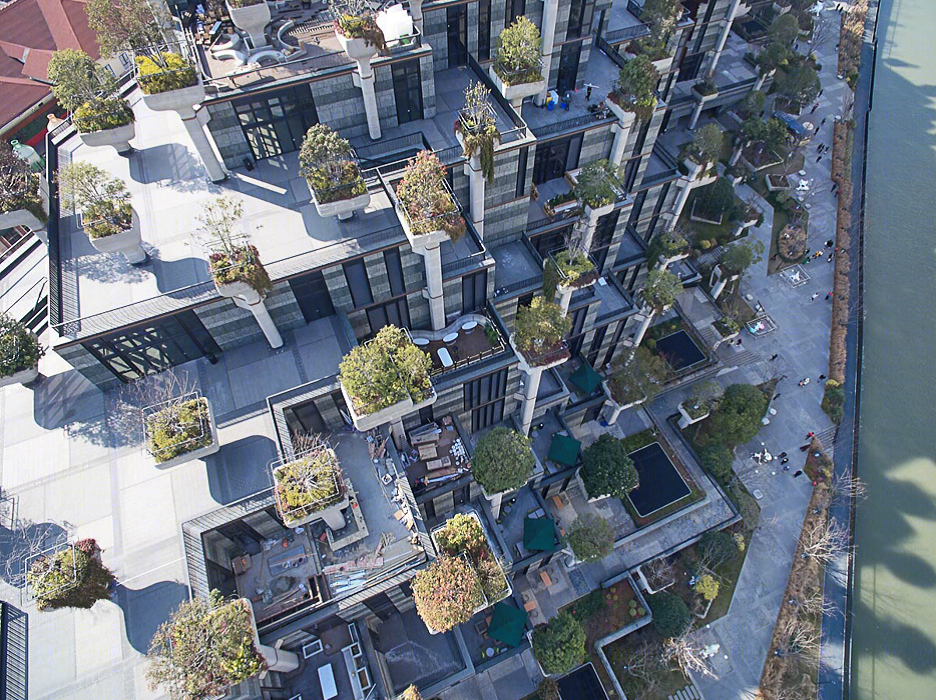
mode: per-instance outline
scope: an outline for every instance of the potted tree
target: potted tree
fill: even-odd
[[[457,514],[431,532],[433,541],[442,558],[453,558],[466,557],[477,575],[484,597],[484,608],[510,596],[511,587],[503,569],[494,554],[479,517],[474,511]]]
[[[417,611],[430,632],[434,634],[448,631],[457,625],[467,621],[480,609],[486,607],[485,599],[478,576],[467,557],[451,557],[443,556],[426,568],[417,572],[412,581],[413,596]]]
[[[143,94],[143,102],[153,111],[178,111],[185,114],[195,105],[201,103],[205,97],[205,89],[195,67],[188,58],[179,52],[167,51],[150,55],[139,55],[135,58],[137,69],[138,83]]]
[[[664,269],[673,263],[689,256],[690,248],[688,237],[690,232],[678,224],[673,230],[665,231],[654,238],[648,249],[648,259],[658,264]]]
[[[689,174],[690,180],[700,180],[711,170],[709,177],[712,182],[718,176],[715,167],[722,148],[724,134],[714,122],[710,122],[699,129],[695,134],[692,141],[684,146],[684,166]]]
[[[48,79],[53,83],[52,92],[58,102],[72,113],[72,120],[83,142],[89,146],[113,146],[119,154],[133,150],[128,141],[135,136],[134,115],[127,101],[118,95],[118,84],[115,77],[83,51],[71,49],[64,49],[53,53],[47,68]]]
[[[532,652],[544,676],[564,674],[581,664],[585,656],[586,635],[580,623],[567,611],[560,611],[546,624],[537,626],[530,634]]]
[[[442,239],[444,234],[453,242],[457,241],[465,231],[465,223],[459,213],[458,204],[446,183],[444,168],[436,155],[429,151],[422,151],[409,160],[403,176],[396,188],[396,194],[402,211],[400,217],[401,223],[411,242],[425,236],[432,240]]]
[[[502,138],[496,126],[495,114],[487,99],[489,92],[480,81],[476,82],[465,89],[465,103],[455,124],[456,137],[463,148],[463,153],[466,158],[470,159],[477,155],[483,175],[489,183],[493,181],[494,173],[494,147]]]
[[[109,587],[116,581],[113,573],[101,563],[101,550],[94,539],[82,539],[53,553],[42,553],[29,561],[26,573],[26,582],[32,594],[36,598],[39,611],[67,608],[90,609],[99,600],[104,600],[110,597]]]
[[[191,390],[143,408],[143,419],[146,449],[153,456],[157,467],[167,469],[195,459],[200,459],[217,452],[220,448],[215,418],[208,399]]]
[[[471,474],[481,486],[485,496],[489,500],[520,488],[526,483],[532,474],[535,463],[531,439],[514,430],[501,426],[489,430],[479,441],[471,459]]]
[[[172,697],[187,700],[203,700],[224,695],[229,688],[259,673],[268,667],[258,647],[250,602],[242,598],[226,603],[217,591],[212,591],[208,599],[195,598],[183,602],[171,615],[169,620],[161,624],[151,640],[148,655],[149,665],[147,676],[151,690],[163,685]]]
[[[266,25],[271,21],[271,11],[265,0],[225,0],[225,5],[232,22],[236,27],[248,33],[252,44],[254,48],[259,48],[268,44],[264,32]]]
[[[610,523],[595,513],[589,512],[576,517],[563,541],[571,548],[574,558],[581,562],[592,563],[599,561],[612,552],[614,545],[614,530]]]
[[[686,399],[678,405],[680,416],[678,423],[680,428],[684,429],[693,424],[700,422],[709,416],[712,408],[720,394],[720,388],[711,380],[697,385]]]
[[[355,211],[363,209],[370,203],[370,197],[355,155],[348,141],[340,136],[324,123],[310,127],[304,137],[299,156],[300,172],[308,183],[317,212],[321,217],[336,216],[341,220],[348,220]]]
[[[638,55],[629,60],[619,71],[618,80],[609,96],[608,107],[622,123],[630,123],[635,117],[641,121],[649,121],[657,104],[656,90],[660,79],[660,73],[647,56]]]
[[[514,331],[510,339],[511,346],[530,367],[547,367],[554,366],[566,361],[570,356],[568,346],[563,339],[571,328],[571,321],[563,312],[559,305],[548,301],[543,296],[536,296],[529,306],[521,306],[518,310]]]
[[[623,499],[640,484],[638,475],[623,441],[605,432],[583,452],[583,466],[579,468],[577,475],[581,487],[590,502],[609,497]]]
[[[374,339],[362,345],[356,346],[343,358],[339,370],[339,383],[353,421],[359,431],[390,423],[435,401],[436,395],[430,379],[431,358],[414,344],[406,331],[390,324],[380,329]]]
[[[335,22],[335,33],[340,45],[350,58],[356,61],[368,61],[379,52],[383,53],[387,51],[384,34],[377,24],[375,14],[365,0],[328,0]]]
[[[638,296],[643,305],[642,313],[644,318],[634,339],[633,346],[639,346],[655,315],[666,312],[676,300],[683,289],[681,281],[676,275],[663,268],[657,268],[650,271],[646,279],[644,287],[638,292]]]
[[[569,175],[573,183],[572,190],[576,198],[583,206],[588,229],[594,229],[597,219],[611,211],[619,196],[623,194],[620,183],[622,175],[621,169],[613,165],[608,160],[604,159],[589,163],[576,172]],[[590,246],[590,236],[585,235],[582,241]]]
[[[682,9],[680,0],[645,0],[640,17],[643,22],[647,23],[651,32],[650,36],[643,39],[639,42],[643,52],[654,58],[657,63],[663,63],[664,59],[670,57],[669,42]]]
[[[0,315],[0,387],[18,383],[26,385],[36,380],[39,376],[38,363],[44,352],[35,334],[23,324],[4,313]]]
[[[132,264],[144,262],[148,257],[141,245],[142,241],[139,220],[131,204],[130,195],[123,181],[109,176],[103,169],[85,162],[73,162],[59,170],[58,177],[61,201],[65,206],[82,211],[82,226],[94,248],[102,253],[120,252]]]
[[[615,423],[621,412],[652,398],[662,389],[668,375],[668,369],[664,359],[643,347],[634,347],[615,357],[610,378],[606,382],[606,388],[611,401],[611,413],[606,419],[608,423]]]
[[[542,73],[541,35],[537,26],[522,14],[508,27],[499,36],[493,62],[489,68],[489,74],[492,80],[505,99],[509,100],[515,109],[519,110],[525,98],[534,96],[545,88],[545,79]]]
[[[321,518],[334,531],[341,530],[346,522],[340,511],[348,505],[349,500],[342,481],[337,455],[323,438],[314,435],[303,444],[301,452],[293,459],[273,463],[272,468],[276,506],[282,520],[287,527],[295,528]]]
[[[42,231],[48,218],[46,206],[41,194],[39,175],[31,171],[28,163],[17,156],[10,145],[4,142],[0,144],[0,230],[16,227],[27,227],[35,232]]]

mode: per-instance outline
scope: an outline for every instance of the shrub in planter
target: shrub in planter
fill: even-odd
[[[679,637],[688,628],[690,621],[690,613],[684,601],[678,596],[667,591],[661,591],[647,598],[652,612],[652,623],[655,629],[663,638]]]
[[[724,484],[728,483],[733,475],[732,465],[733,461],[733,456],[730,449],[722,445],[709,445],[700,449],[699,454],[699,460],[702,467],[720,482]]]
[[[621,178],[621,170],[613,165],[607,160],[598,160],[590,163],[582,167],[576,177],[576,182],[573,191],[577,199],[585,205],[593,209],[613,203],[617,199]]]
[[[424,700],[415,685],[409,685],[403,692],[400,697],[400,700]]]
[[[392,325],[382,327],[374,339],[363,345],[356,346],[345,356],[340,365],[339,380],[353,402],[356,410],[362,413],[370,413],[385,408],[405,399],[408,394],[415,404],[425,399],[433,392],[429,375],[431,360],[427,354],[414,345],[405,331]]]
[[[624,499],[630,491],[639,485],[638,475],[624,445],[621,440],[605,433],[583,451],[582,480],[589,498],[608,496]]]
[[[146,417],[147,450],[154,456],[157,463],[165,462],[186,453],[211,445],[213,438],[210,427],[209,407],[208,400],[202,396],[171,402],[166,406]]]
[[[342,497],[338,459],[334,451],[324,443],[320,443],[296,459],[273,469],[274,491],[278,511],[287,525],[306,518],[313,513],[328,507],[340,501]]]
[[[643,399],[651,399],[661,390],[669,373],[668,366],[663,358],[642,345],[628,352],[619,354],[613,361],[612,374],[608,381],[608,386],[613,399],[621,406]]]
[[[696,133],[692,142],[686,146],[686,156],[698,164],[705,164],[716,160],[720,154],[723,142],[723,133],[715,123],[710,122],[699,129]]]
[[[403,177],[397,187],[396,192],[408,221],[413,235],[427,234],[437,230],[444,230],[453,242],[457,241],[465,231],[465,222],[459,214],[457,205],[446,185],[444,168],[436,155],[429,151],[422,151],[409,161]]]
[[[151,690],[164,685],[171,697],[188,700],[199,700],[224,695],[227,689],[261,672],[265,667],[264,661],[255,645],[255,634],[248,600],[242,599],[226,603],[217,591],[212,591],[207,600],[196,598],[183,602],[157,630],[150,643],[148,654],[149,666],[147,674]]]
[[[587,513],[577,517],[565,538],[565,542],[570,546],[576,558],[582,561],[592,563],[600,560],[612,552],[614,544],[614,531],[608,521],[593,513]]]
[[[830,379],[826,381],[823,398],[821,404],[822,410],[836,423],[840,423],[843,417],[845,395],[844,386],[834,379]]]
[[[768,400],[764,393],[757,387],[745,384],[735,384],[727,387],[717,409],[710,418],[712,430],[711,435],[716,444],[729,445],[739,445],[755,437],[761,426],[761,420],[767,408]]]
[[[581,625],[569,612],[561,611],[546,624],[536,627],[533,631],[531,637],[533,655],[547,674],[563,674],[581,663],[585,655],[585,633]]]
[[[535,461],[532,449],[532,440],[518,432],[504,427],[496,427],[484,435],[479,441],[471,460],[471,471],[474,478],[485,490],[489,495],[517,489],[524,485],[531,476]]]
[[[44,355],[44,349],[40,346],[37,336],[23,324],[4,313],[0,315],[0,378],[10,377],[20,372],[37,367],[40,358]]]
[[[143,93],[148,95],[161,93],[193,86],[199,82],[196,68],[178,53],[170,52],[164,52],[153,56],[135,56],[138,83]]]
[[[35,595],[39,610],[52,610],[62,608],[92,608],[96,601],[110,598],[109,588],[115,579],[111,571],[100,562],[100,548],[94,539],[83,539],[57,553],[37,557],[31,561],[26,577],[27,584]]]
[[[740,331],[740,326],[737,321],[737,320],[730,316],[724,316],[713,323],[713,327],[724,337],[730,336]]]
[[[749,267],[760,262],[764,251],[764,246],[762,242],[757,240],[746,240],[728,246],[720,261],[722,267],[729,275],[741,274]]]
[[[707,602],[713,602],[718,595],[721,586],[716,578],[710,574],[704,574],[697,579],[692,588]]]
[[[696,83],[692,88],[702,96],[709,96],[717,93],[717,87],[712,80],[703,80]]]
[[[438,561],[417,572],[413,579],[412,588],[417,612],[430,629],[440,632],[445,632],[470,619],[478,606],[482,604],[484,598],[478,576],[466,558],[441,557]]]
[[[92,238],[102,238],[125,231],[130,228],[132,221],[132,210],[129,193],[124,182],[116,178],[112,178],[102,169],[85,162],[73,162],[59,170],[58,179],[62,203],[67,207],[83,211],[82,221],[85,232]]]
[[[547,355],[558,346],[571,327],[571,320],[564,315],[560,306],[552,302],[547,301],[541,296],[536,296],[529,306],[522,306],[518,309],[513,337],[514,344],[530,363],[536,363],[545,359],[544,364],[548,363]]]
[[[446,522],[444,526],[433,533],[436,542],[445,557],[456,558],[465,555],[477,574],[482,590],[488,601],[494,601],[502,597],[507,588],[505,576],[488,543],[481,525],[476,518],[466,514],[457,514]]]
[[[4,142],[0,144],[0,215],[21,210],[26,210],[35,216],[40,222],[44,222],[48,219],[40,196],[39,179],[38,174],[31,171],[28,163],[17,156],[8,143]]]
[[[325,203],[352,198],[362,195],[366,192],[366,186],[359,167],[348,141],[340,136],[325,124],[318,124],[311,127],[305,134],[299,155],[300,172],[307,181],[319,203]]]
[[[648,275],[643,288],[639,293],[642,300],[645,304],[658,313],[674,303],[683,290],[681,281],[671,272],[657,268],[651,271]]]
[[[119,98],[107,99],[109,100],[92,99],[85,103],[73,112],[73,123],[80,132],[93,132],[112,129],[127,125],[134,121],[134,115],[127,101]]]
[[[86,133],[112,129],[132,123],[134,117],[127,101],[117,96],[118,84],[116,78],[83,51],[70,49],[53,52],[47,70],[48,79],[53,83],[52,91],[58,103],[73,113],[73,122],[78,130]]]
[[[372,9],[362,0],[329,0],[329,5],[333,15],[336,19],[335,24],[336,32],[349,39],[356,38],[364,38],[368,46],[375,46],[382,54],[387,51],[384,34],[377,24]]]
[[[490,91],[479,80],[465,89],[465,104],[454,127],[462,136],[463,155],[469,159],[478,153],[482,172],[489,183],[493,182],[494,174],[494,145],[500,142],[501,136],[496,124],[494,113],[487,100]]]
[[[493,69],[505,84],[509,86],[542,81],[543,77],[541,70],[541,37],[539,29],[526,16],[520,15],[509,27],[505,28],[498,38],[493,65]]]
[[[573,250],[573,248],[566,248],[551,256],[551,262],[556,268],[560,274],[561,282],[564,286],[580,287],[594,281],[597,277],[597,272],[594,264],[587,254],[581,250]]]
[[[657,103],[656,90],[661,75],[648,56],[640,54],[627,61],[625,65],[620,69],[617,82],[614,89],[609,95],[609,99],[626,111],[634,112],[637,118],[642,121],[649,120]]]
[[[236,8],[244,8],[263,3],[266,0],[227,0],[227,2],[231,7]]]
[[[219,286],[241,282],[246,284],[262,296],[272,290],[272,282],[260,259],[258,250],[251,244],[248,236],[233,237],[232,231],[234,224],[241,218],[243,210],[243,202],[226,197],[220,197],[205,204],[203,215],[198,219],[209,235],[208,265],[215,282]]]

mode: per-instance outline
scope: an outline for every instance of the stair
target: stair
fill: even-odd
[[[46,246],[34,236],[23,243],[0,263],[0,310],[21,321],[38,335],[48,327],[48,261]]]

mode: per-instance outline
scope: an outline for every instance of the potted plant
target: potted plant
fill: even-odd
[[[489,431],[479,440],[471,459],[471,472],[473,477],[481,486],[486,498],[491,500],[494,496],[519,489],[526,483],[532,474],[535,463],[531,439],[514,430],[499,426]]]
[[[590,502],[609,497],[623,499],[640,484],[638,475],[623,441],[605,432],[583,451],[583,465],[577,472],[583,491]]]
[[[118,84],[116,78],[83,51],[70,49],[53,52],[47,68],[48,79],[53,83],[52,92],[59,104],[72,112],[72,120],[83,142],[90,146],[113,146],[120,154],[132,150],[129,142],[135,135],[134,116],[128,102],[118,95]]]
[[[208,399],[192,391],[146,407],[143,412],[146,450],[153,456],[158,467],[165,469],[216,453],[220,449],[215,418]]]
[[[441,558],[453,558],[466,557],[477,575],[485,598],[485,608],[511,595],[511,587],[503,569],[494,554],[477,512],[471,512],[457,514],[432,531],[432,538]]]
[[[565,248],[550,254],[548,264],[553,264],[559,275],[559,285],[560,289],[564,287],[570,289],[580,289],[594,284],[598,277],[597,268],[589,255],[574,244],[571,244]]]
[[[264,297],[272,288],[272,283],[259,257],[259,253],[246,234],[234,235],[232,231],[234,224],[242,218],[243,202],[227,197],[220,197],[206,204],[202,215],[199,219],[209,236],[207,243],[209,250],[208,258],[209,268],[219,295],[229,298],[240,298],[251,299]]]
[[[319,124],[310,128],[305,134],[299,155],[300,172],[308,183],[317,212],[322,217],[335,215],[341,220],[348,220],[355,211],[365,208],[370,203],[370,197],[355,155],[348,141],[340,136],[325,124]]]
[[[200,104],[205,99],[205,89],[194,65],[188,58],[177,52],[166,51],[148,55],[139,55],[135,57],[138,84],[143,94],[143,100],[147,107],[155,111],[178,111],[184,113],[191,109],[193,105]]]
[[[226,602],[217,591],[212,591],[207,600],[197,597],[183,602],[171,615],[168,621],[161,624],[152,638],[147,656],[149,661],[147,675],[151,690],[164,685],[173,697],[188,700],[203,700],[224,695],[229,688],[265,670],[267,665],[257,643],[251,603],[243,598]]]
[[[238,28],[248,33],[254,48],[259,48],[267,44],[264,32],[266,25],[271,21],[271,11],[265,0],[225,0],[225,4],[232,23]]]
[[[28,163],[17,156],[10,145],[4,142],[0,144],[0,230],[21,226],[36,231],[43,229],[48,216],[41,193],[39,175],[31,171]]]
[[[503,30],[498,39],[494,59],[489,69],[489,74],[492,80],[505,99],[509,100],[516,110],[520,109],[523,99],[534,96],[545,89],[545,79],[542,73],[541,35],[537,26],[525,16],[518,16],[513,24]]]
[[[567,192],[558,194],[542,203],[543,211],[551,218],[559,214],[566,215],[575,215],[580,213],[581,205],[573,192]]]
[[[384,34],[377,24],[375,14],[365,0],[328,0],[335,22],[335,32],[340,45],[351,59],[357,61],[368,61],[379,52],[385,53],[387,49]]]
[[[412,582],[413,596],[417,611],[430,632],[434,634],[448,631],[457,625],[467,621],[480,609],[486,608],[486,603],[478,575],[466,557],[451,557],[443,556],[426,568],[416,572]]]
[[[36,600],[39,611],[67,608],[90,609],[99,600],[110,598],[110,588],[115,580],[113,573],[101,563],[101,550],[94,539],[82,539],[53,553],[43,553],[30,559],[26,573],[26,583]]]
[[[654,397],[662,389],[668,375],[668,369],[664,359],[643,347],[635,347],[617,356],[612,363],[612,371],[606,385],[616,411],[609,423],[615,422],[620,412]]]
[[[456,137],[463,148],[463,155],[470,160],[477,154],[482,173],[489,183],[493,181],[494,173],[494,147],[502,138],[496,126],[495,113],[487,100],[489,92],[479,80],[465,89],[465,103],[455,124]]]
[[[673,274],[665,270],[657,268],[648,273],[644,288],[640,290],[640,297],[644,304],[656,313],[661,313],[669,309],[676,300],[683,289],[681,281]]]
[[[710,380],[697,385],[686,399],[678,405],[680,416],[678,423],[680,428],[684,429],[693,424],[700,422],[709,416],[712,408],[720,394],[720,387]]]
[[[120,252],[131,264],[141,263],[148,258],[141,245],[142,241],[139,220],[131,205],[129,193],[123,181],[109,176],[103,169],[85,162],[73,162],[59,170],[58,177],[61,201],[65,206],[82,211],[82,226],[94,248],[102,253]]]
[[[567,611],[560,611],[546,624],[537,626],[530,634],[532,652],[544,675],[557,675],[566,673],[581,664],[585,656],[586,635],[580,623]]]
[[[422,151],[409,160],[403,176],[396,188],[396,193],[402,209],[401,223],[411,241],[421,236],[428,236],[432,238],[441,238],[443,232],[454,244],[465,231],[465,223],[459,213],[458,204],[446,183],[444,169],[437,156],[429,151]]]
[[[4,313],[0,315],[0,387],[18,383],[26,385],[37,379],[39,375],[38,368],[39,359],[43,356],[44,350],[40,344],[36,335],[23,324]]]
[[[347,507],[349,500],[342,481],[337,455],[323,438],[312,436],[302,447],[302,451],[293,459],[272,464],[274,494],[278,513],[287,527],[294,528],[322,518],[333,531],[341,530],[346,524],[340,509]]]
[[[518,310],[514,331],[510,339],[513,348],[532,367],[554,366],[566,361],[570,356],[567,344],[563,339],[571,328],[571,321],[563,312],[559,305],[548,301],[543,296],[536,296],[528,306],[521,306]]]
[[[639,41],[642,52],[654,57],[668,57],[670,53],[668,46],[677,22],[682,11],[680,0],[645,0],[639,18],[650,27],[650,36]]]
[[[665,231],[654,238],[648,249],[648,260],[659,264],[664,268],[672,263],[685,258],[689,256],[690,248],[688,238],[690,231],[682,226],[678,225],[671,230]]]
[[[684,146],[684,156],[691,162],[685,164],[693,179],[700,177],[705,173],[708,165],[717,161],[721,151],[724,137],[722,132],[714,122],[710,122],[699,129],[695,134],[692,142]]]
[[[570,175],[574,182],[572,190],[578,200],[583,206],[585,214],[591,227],[598,218],[610,212],[622,191],[620,183],[622,174],[620,168],[614,166],[607,159],[590,162],[575,173]]]
[[[622,123],[630,123],[635,117],[641,121],[647,121],[651,118],[657,103],[656,91],[660,78],[659,72],[646,55],[638,55],[629,60],[619,71],[617,82],[609,95],[608,106]]]
[[[394,421],[435,401],[436,395],[430,380],[431,358],[414,344],[405,330],[389,324],[380,329],[374,339],[362,345],[356,346],[343,358],[339,370],[339,382],[354,423],[359,430],[365,430]]]

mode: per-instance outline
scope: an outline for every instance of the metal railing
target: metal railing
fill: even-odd
[[[509,143],[526,137],[528,130],[527,125],[520,115],[499,91],[487,72],[483,70],[473,55],[469,51],[468,56],[468,65],[479,80],[490,92],[491,96],[513,124],[513,128],[501,133],[501,144]]]
[[[53,144],[54,132],[48,132],[46,136],[46,175],[49,186],[49,215],[47,227],[49,276],[49,288],[48,299],[49,309],[48,316],[50,325],[61,324],[63,320],[62,305],[62,298],[59,218],[60,208],[58,192],[58,180],[57,176],[59,157],[58,148]]]
[[[531,127],[534,135],[539,138],[562,132],[576,129],[584,127],[611,123],[616,121],[616,117],[612,115],[598,114],[588,114],[573,117],[539,127]]]
[[[608,58],[618,66],[618,68],[623,68],[627,61],[615,48],[610,45],[606,39],[601,36],[597,36],[595,42],[596,47],[606,54]]]
[[[679,178],[679,173],[678,168],[672,167],[649,176],[644,176],[641,182],[641,187],[653,185],[672,179]]]
[[[442,375],[465,368],[471,365],[475,365],[482,361],[502,354],[509,346],[505,336],[501,331],[497,323],[491,316],[487,306],[481,310],[481,315],[487,317],[490,322],[498,341],[497,345],[484,350],[471,356],[458,359],[450,367],[433,367],[430,371],[430,376],[434,377]]]
[[[650,35],[650,30],[649,25],[641,24],[634,26],[612,30],[605,32],[602,38],[608,43],[620,43]]]

